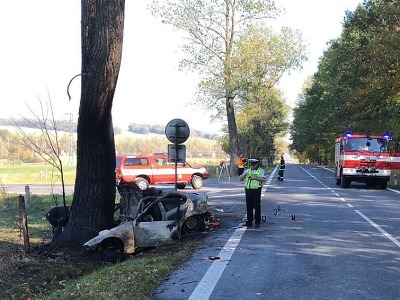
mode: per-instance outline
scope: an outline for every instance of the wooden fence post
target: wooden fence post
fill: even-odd
[[[21,195],[20,194],[18,198],[19,204],[19,208],[21,219],[21,225],[23,234],[24,244],[24,250],[27,254],[29,252],[31,248],[30,246],[28,230],[28,225],[26,212],[25,205],[24,197]]]
[[[25,204],[28,209],[30,205],[30,187],[31,186],[27,185],[25,187]]]

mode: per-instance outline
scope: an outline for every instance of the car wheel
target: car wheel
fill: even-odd
[[[200,176],[196,175],[193,175],[192,177],[191,184],[193,188],[194,189],[198,189],[202,188],[203,184],[203,180]]]
[[[145,189],[149,188],[149,183],[146,179],[139,177],[140,178],[136,178],[135,182],[140,189],[143,190],[147,190]]]
[[[100,253],[101,258],[105,261],[110,262],[120,262],[125,260],[128,256],[128,255],[124,253],[124,246],[122,242],[121,241],[111,240],[104,240],[99,247]]]
[[[204,227],[204,222],[201,216],[191,216],[186,219],[183,225],[183,231],[186,233],[193,233],[202,230]]]
[[[186,185],[186,183],[177,183],[177,188],[180,189],[185,189]]]

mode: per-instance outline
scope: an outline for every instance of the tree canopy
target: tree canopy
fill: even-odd
[[[346,12],[341,37],[331,41],[320,62],[318,69],[305,89],[302,99],[294,110],[294,119],[291,129],[291,133],[293,141],[292,148],[312,160],[332,160],[333,154],[334,139],[348,130],[360,133],[380,135],[389,130],[393,136],[399,137],[400,131],[400,87],[398,83],[400,79],[400,8],[398,1],[390,0],[374,1],[370,0],[360,4],[354,12]]]
[[[181,30],[187,34],[188,40],[183,46],[183,52],[188,56],[179,63],[181,67],[190,70],[199,71],[203,77],[199,84],[196,102],[215,111],[215,117],[227,118],[228,149],[231,160],[231,168],[236,167],[237,155],[239,150],[238,139],[238,130],[236,122],[236,110],[246,106],[252,97],[247,97],[258,89],[272,88],[284,72],[300,67],[301,61],[305,59],[303,43],[299,34],[286,29],[279,35],[274,34],[268,29],[266,21],[280,14],[273,1],[257,0],[244,1],[212,0],[175,0],[173,1],[154,1],[152,7],[153,14],[161,19],[163,23],[171,25],[176,29]]]

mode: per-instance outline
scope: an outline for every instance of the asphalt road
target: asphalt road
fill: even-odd
[[[52,194],[62,194],[62,186],[59,184],[56,185],[42,184],[25,185],[21,184],[5,184],[0,187],[5,190],[5,192],[25,195],[28,189],[31,194],[47,195]],[[74,185],[72,184],[67,184],[69,185],[65,185],[65,193],[68,195],[72,195],[74,190]]]
[[[245,213],[243,184],[237,178],[205,181],[204,191],[208,194],[210,207],[221,215],[221,227],[208,233],[203,246],[194,253],[193,258],[172,274],[154,291],[152,299],[167,300],[194,299],[192,300],[262,299],[400,299],[398,280],[400,273],[400,194],[392,190],[369,189],[362,185],[352,185],[348,190],[336,186],[333,172],[324,168],[302,165],[286,164],[285,181],[278,182],[275,175],[265,187],[262,202],[262,213],[267,219],[259,229],[245,229],[239,226]]]

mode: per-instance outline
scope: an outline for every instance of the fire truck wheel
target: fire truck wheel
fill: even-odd
[[[342,173],[341,180],[341,187],[343,188],[347,188],[349,187],[351,182],[350,180],[346,175],[345,177]]]
[[[378,185],[380,189],[386,189],[387,187],[387,181],[385,180],[381,180]]]
[[[194,189],[198,189],[202,188],[203,184],[203,180],[200,176],[196,175],[193,175],[192,177],[191,184],[193,188]]]
[[[145,179],[141,177],[137,177],[139,178],[136,178],[135,182],[137,185],[141,190],[146,190],[149,186],[149,182]]]
[[[367,183],[366,181],[366,186],[369,187],[376,187],[378,184],[378,182],[374,181],[368,181]]]

